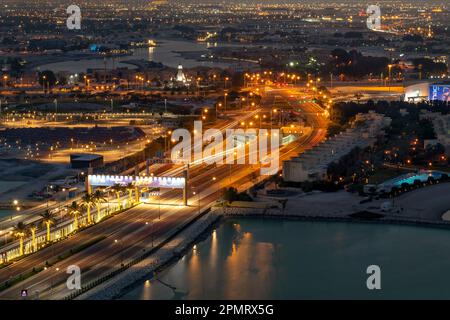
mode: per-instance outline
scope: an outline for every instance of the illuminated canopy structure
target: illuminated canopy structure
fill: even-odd
[[[151,177],[129,176],[102,175],[101,175],[89,175],[88,178],[90,186],[97,187],[110,187],[116,184],[125,185],[132,183],[136,186],[141,187],[163,188],[167,188],[184,189],[186,184],[185,178],[181,177]]]
[[[184,205],[187,205],[187,189],[186,185],[187,177],[187,171],[185,171],[185,177],[152,177],[130,176],[106,175],[88,175],[86,181],[86,191],[91,192],[93,187],[111,187],[118,184],[125,186],[131,183],[137,187],[157,188],[178,189],[183,189],[183,199]]]

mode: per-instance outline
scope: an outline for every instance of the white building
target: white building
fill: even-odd
[[[171,77],[170,80],[170,86],[175,88],[184,87],[190,85],[191,81],[191,79],[187,77],[183,70],[183,66],[178,64],[177,73],[176,75]]]
[[[450,155],[450,114],[444,115],[440,113],[430,112],[423,110],[421,116],[420,114],[420,119],[427,119],[431,121],[433,125],[436,134],[437,142],[444,146],[446,151],[446,155]]]
[[[184,66],[180,65],[178,67],[177,77],[176,75],[176,81],[182,83],[186,83],[187,80],[185,74],[183,72],[183,67]]]
[[[405,92],[404,99],[407,102],[417,102],[438,100],[439,101],[445,101],[450,102],[450,83],[445,81],[441,82],[423,82],[412,85],[405,88]]]
[[[405,88],[405,94],[404,101],[407,102],[417,102],[428,101],[429,99],[430,87],[430,83],[428,82],[424,82],[412,85]]]
[[[328,166],[333,162],[337,161],[356,147],[365,148],[374,144],[378,135],[384,134],[383,129],[391,124],[391,119],[372,111],[366,114],[358,114],[352,124],[351,128],[327,140],[313,148],[304,152],[298,156],[283,162],[283,177],[285,181],[300,182],[322,180],[326,178]]]

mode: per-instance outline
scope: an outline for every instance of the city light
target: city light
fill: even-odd
[[[446,233],[438,230],[449,226],[450,162],[450,108],[449,8],[442,2],[399,0],[369,4],[350,1],[186,1],[103,1],[66,4],[54,0],[33,2],[10,0],[2,6],[0,37],[0,157],[2,212],[0,222],[0,300],[102,300],[133,299],[161,301],[148,314],[162,310],[166,299],[268,300],[258,306],[237,302],[224,311],[247,316],[252,312],[277,318],[290,306],[270,304],[270,300],[371,298],[375,299],[448,298],[443,287],[447,282]],[[181,318],[191,316],[209,317],[218,310],[208,302],[195,307],[183,302],[168,310]],[[417,235],[419,228],[434,226],[426,231],[426,241]],[[381,222],[360,226],[361,221]],[[414,224],[412,229],[397,224]]]

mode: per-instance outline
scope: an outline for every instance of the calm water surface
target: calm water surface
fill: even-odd
[[[225,68],[234,65],[240,65],[247,66],[252,64],[243,62],[241,63],[233,63],[209,61],[197,61],[197,59],[189,57],[182,57],[178,52],[198,52],[202,51],[206,52],[209,47],[218,46],[214,43],[206,43],[178,40],[158,40],[158,47],[140,48],[135,49],[133,55],[116,58],[98,59],[88,59],[73,61],[69,61],[53,63],[40,66],[40,70],[51,70],[55,72],[65,71],[76,72],[80,73],[85,72],[87,68],[104,68],[106,63],[106,68],[110,70],[113,66],[118,67],[126,67],[133,70],[135,66],[121,62],[129,60],[138,60],[142,59],[148,61],[154,61],[175,68],[181,63],[185,68],[190,68],[199,66],[220,67]],[[227,46],[227,44],[220,44],[220,46]]]
[[[446,230],[390,225],[313,222],[267,219],[228,219],[204,241],[180,260],[152,279],[144,282],[125,295],[121,299],[311,299],[338,298],[384,299],[399,298],[411,299],[420,298],[450,298],[450,230]],[[369,291],[366,286],[366,267],[373,264],[379,265],[381,269],[381,291]]]

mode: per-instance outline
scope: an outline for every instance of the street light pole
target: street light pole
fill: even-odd
[[[151,233],[152,249],[154,246],[154,223],[152,223],[154,222],[150,223]]]
[[[161,193],[160,193],[158,198],[159,202],[159,206],[158,217],[159,221],[161,218]]]
[[[226,114],[227,108],[227,99],[228,93],[225,92],[224,97],[224,111]]]
[[[120,254],[121,268],[123,265],[123,251],[122,240],[119,240],[115,239],[114,241],[115,243],[119,243],[120,249]]]
[[[388,65],[389,75],[388,73],[389,88],[389,93],[391,89],[391,74],[392,66],[394,65],[390,64]]]
[[[214,184],[216,180],[216,177],[214,177],[212,178],[213,184]],[[217,194],[219,190],[219,187],[217,187],[217,192],[216,190]]]
[[[47,210],[49,208],[49,186],[48,184],[46,188],[47,190]],[[52,186],[50,186],[51,190],[52,188]]]

